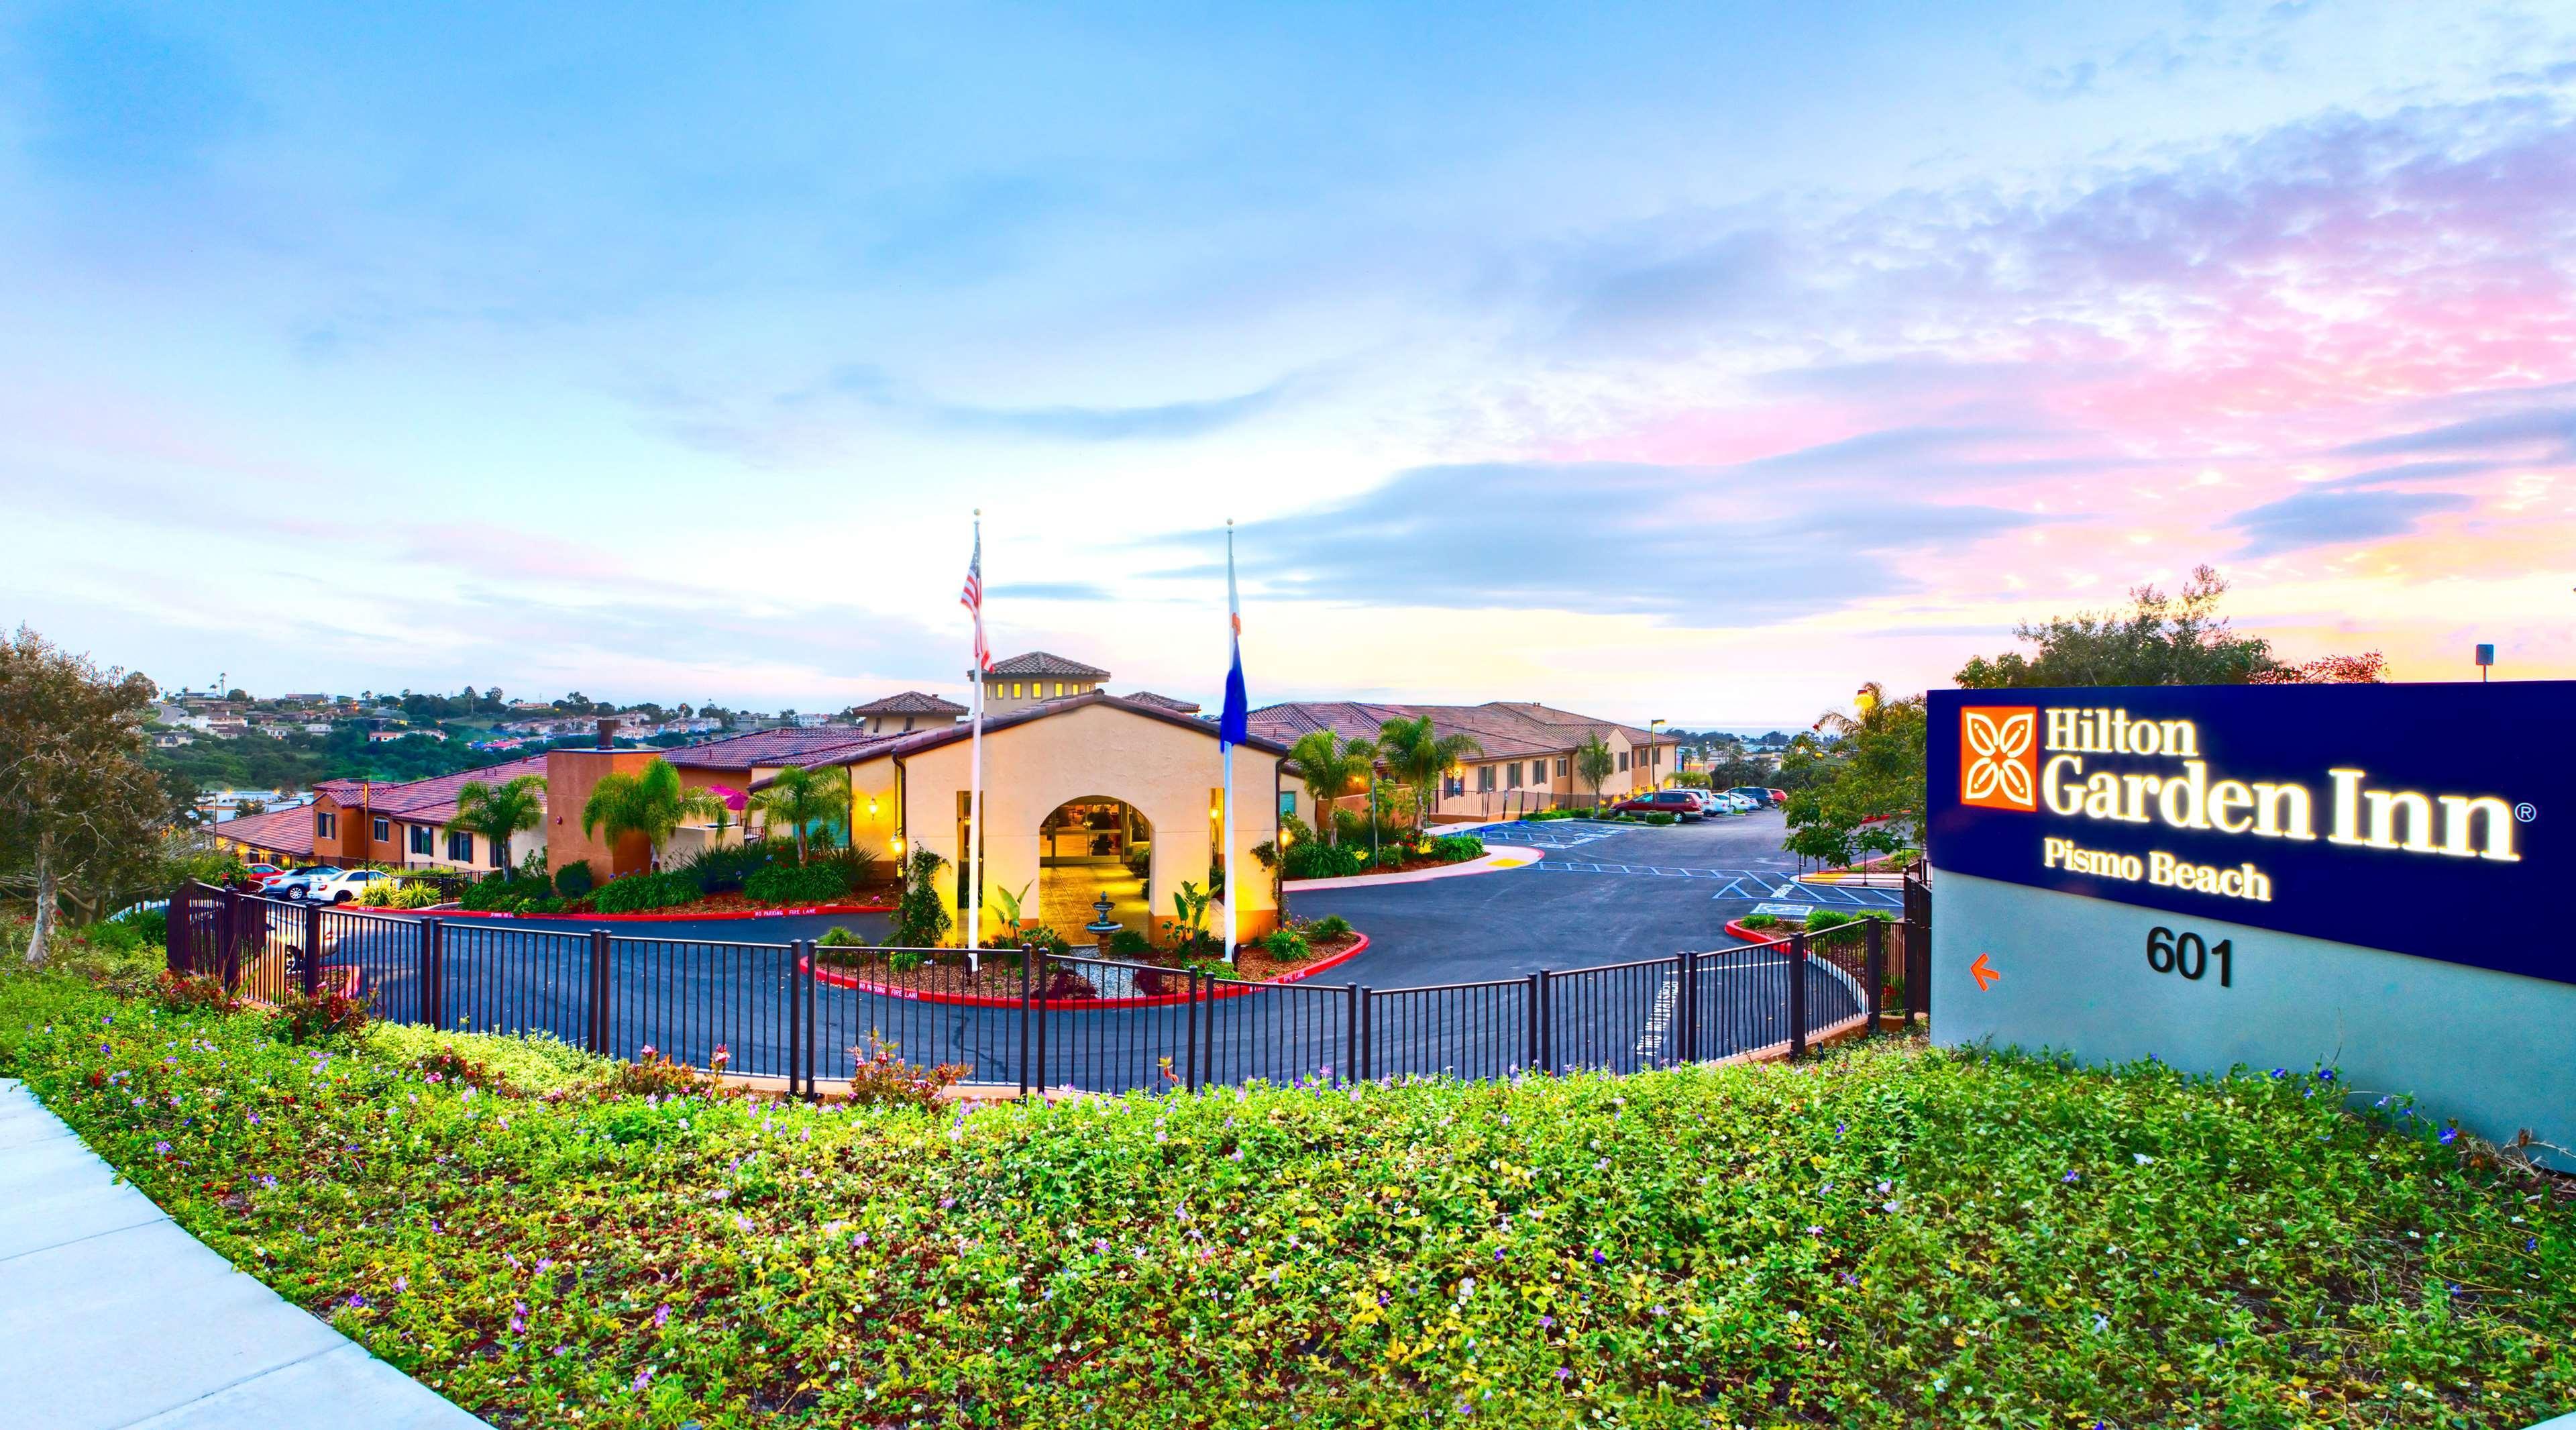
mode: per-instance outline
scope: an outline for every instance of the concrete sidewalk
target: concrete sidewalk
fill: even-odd
[[[0,1079],[0,1425],[67,1430],[118,1427],[267,1430],[474,1430],[483,1424],[288,1302],[187,1234],[133,1187],[114,1182],[112,1170],[13,1079]]]

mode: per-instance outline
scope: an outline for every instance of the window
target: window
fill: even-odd
[[[1521,786],[1523,767],[1521,762],[1516,761],[1508,764],[1505,768],[1505,788],[1516,789]]]
[[[470,864],[473,859],[473,835],[468,831],[452,831],[447,834],[446,847],[446,856],[449,861]]]
[[[1617,755],[1617,771],[1626,773],[1630,768],[1630,757],[1628,752],[1622,751]]]
[[[371,829],[371,837],[374,841],[388,843],[392,840],[391,821],[385,817],[377,817],[372,820]]]
[[[336,815],[332,810],[317,811],[316,822],[316,832],[318,837],[327,839],[336,837]]]
[[[1278,793],[1278,818],[1283,825],[1291,818],[1295,817],[1296,796],[1293,791],[1283,790]]]
[[[1014,682],[1011,687],[1011,697],[1016,699],[1022,697],[1022,683],[1018,682]]]
[[[430,855],[433,850],[433,834],[431,828],[422,824],[408,827],[409,837],[408,841],[409,853],[417,855]]]
[[[1495,787],[1495,766],[1488,764],[1476,767],[1477,781],[1478,792],[1491,792]]]
[[[508,845],[506,841],[487,841],[490,867],[501,870],[508,866]]]
[[[1059,681],[1055,683],[1055,693],[1056,697],[1061,698],[1065,696],[1066,692],[1065,682]]]
[[[1568,777],[1570,770],[1570,757],[1561,757],[1554,760],[1554,774],[1558,777]]]

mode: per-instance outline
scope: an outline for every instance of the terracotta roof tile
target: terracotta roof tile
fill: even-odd
[[[1111,672],[1044,651],[1034,651],[997,661],[990,667],[989,678],[1016,678],[1039,677],[1093,680],[1106,680]]]
[[[1199,714],[1203,708],[1198,704],[1148,691],[1136,691],[1118,698],[1135,703],[1154,705],[1182,714]]]
[[[867,734],[846,728],[784,728],[749,733],[662,751],[665,761],[680,768],[745,770],[759,765],[809,765],[847,748],[893,737]]]
[[[309,805],[239,817],[212,825],[212,833],[248,845],[257,850],[306,857],[312,857],[314,842],[314,812]]]
[[[931,714],[961,716],[968,713],[968,707],[925,692],[905,691],[852,708],[854,715],[908,715]]]

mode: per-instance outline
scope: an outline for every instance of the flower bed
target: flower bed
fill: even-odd
[[[983,949],[979,968],[970,972],[963,950],[942,950],[929,957],[920,952],[824,944],[818,947],[818,978],[827,983],[869,993],[965,1006],[1018,1006],[1023,994],[1022,958],[1017,949]],[[1166,950],[1107,957],[1115,963],[1143,965],[1160,973],[1099,970],[1101,978],[1061,969],[1050,985],[1049,998],[1069,1001],[1094,999],[1119,1006],[1146,1006],[1181,1002],[1187,998],[1187,969]],[[1232,980],[1248,983],[1296,983],[1328,971],[1365,951],[1371,942],[1365,934],[1351,932],[1310,942],[1310,953],[1303,958],[1277,957],[1259,942],[1240,944]],[[1068,955],[1077,958],[1101,957],[1095,948],[1076,946]],[[1114,971],[1121,982],[1104,990],[1099,984]],[[1237,996],[1246,990],[1228,987],[1211,996]]]
[[[589,922],[660,921],[744,919],[814,914],[885,913],[894,910],[896,893],[888,888],[853,891],[846,901],[822,904],[765,904],[737,891],[706,896],[685,903],[659,907],[644,912],[600,913],[579,902],[533,911],[479,911],[441,905],[429,911],[441,917],[481,917],[511,919],[577,919]]]
[[[2102,1072],[1890,1042],[1794,1066],[1129,1098],[963,1112],[769,1103],[611,1070],[557,1043],[422,1033],[297,1048],[274,1038],[269,1018],[172,1013],[44,976],[0,975],[0,1062],[187,1230],[300,1305],[495,1425],[653,1426],[1622,1424],[2525,1425],[2576,1402],[2576,1214],[2567,1189],[2403,1116],[2346,1114],[2339,1082],[2304,1074],[2188,1080],[2153,1064]]]

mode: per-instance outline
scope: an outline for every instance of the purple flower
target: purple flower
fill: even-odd
[[[398,1293],[407,1292],[408,1288],[407,1276],[398,1276],[393,1284],[394,1290]]]
[[[651,1319],[653,1325],[657,1328],[663,1327],[667,1323],[671,1308],[665,1303],[658,1306]]]
[[[154,1145],[155,1151],[160,1154],[166,1156],[171,1152],[171,1144],[166,1141],[157,1141]]]
[[[1543,1315],[1538,1318],[1538,1326],[1542,1329],[1548,1329],[1554,1326],[1553,1316]]]
[[[1592,1260],[1596,1265],[1605,1264],[1608,1262],[1605,1254],[1596,1248],[1592,1254]]]
[[[352,1292],[345,1303],[351,1308],[367,1308],[368,1303],[362,1294]]]
[[[1555,1372],[1555,1377],[1561,1381],[1570,1380],[1573,1374],[1569,1368],[1560,1366]]]
[[[2458,1135],[2458,1130],[2454,1128],[2446,1128],[2439,1134],[2439,1142],[2444,1145],[2448,1145],[2454,1142]]]
[[[2335,1080],[2335,1072],[2331,1069],[2321,1070],[2318,1075],[2319,1081],[2330,1083]]]
[[[632,1382],[631,1390],[639,1393],[647,1389],[653,1378],[653,1370],[648,1367],[639,1371]]]
[[[2080,1173],[2070,1170],[2064,1174],[2061,1180],[2064,1183],[2072,1184],[2080,1180]]]

